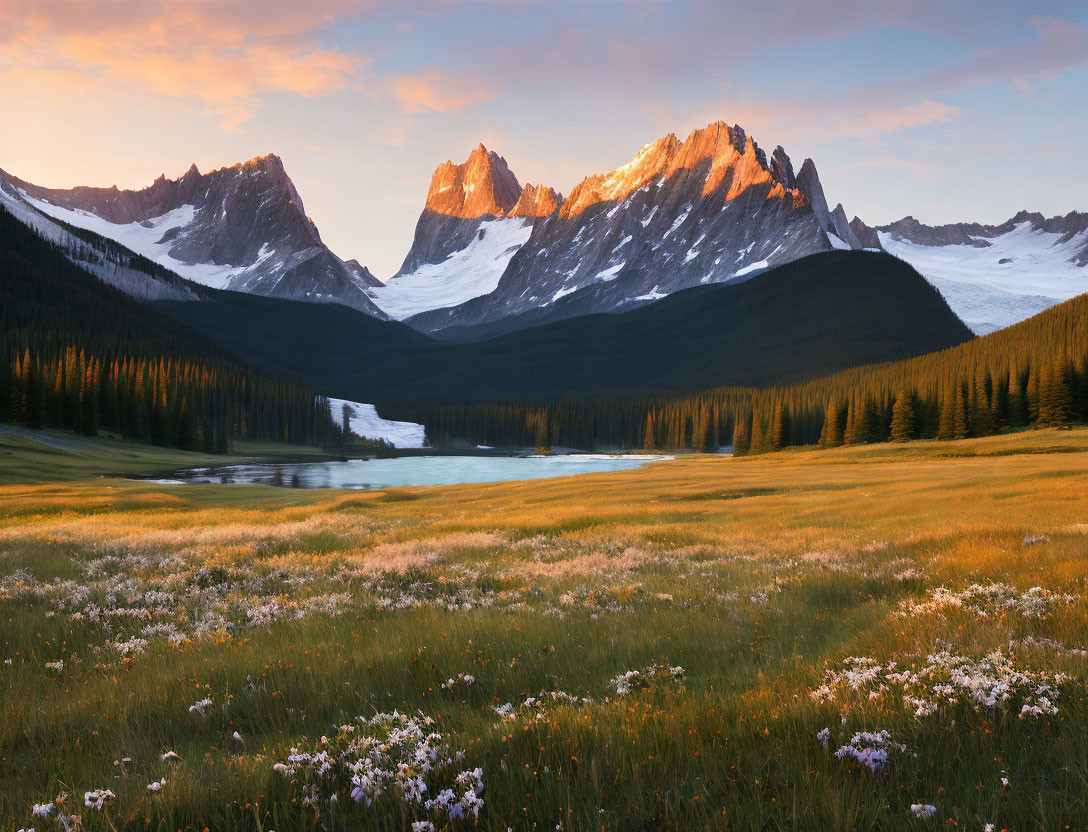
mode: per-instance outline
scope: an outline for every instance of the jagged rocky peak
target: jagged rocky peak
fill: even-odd
[[[845,211],[840,203],[833,212],[830,210],[814,163],[811,158],[806,158],[800,170],[796,175],[797,187],[805,196],[821,228],[825,232],[832,247],[857,249],[863,247],[846,218]]]
[[[880,249],[881,247],[876,228],[871,227],[856,215],[850,222],[850,226],[855,235],[862,247],[873,249]]]
[[[466,161],[459,165],[449,161],[440,164],[433,174],[427,197],[426,208],[438,214],[468,219],[489,215],[503,216],[518,203],[522,189],[504,158],[489,150],[481,143],[472,152]]]
[[[680,141],[671,133],[643,147],[630,162],[605,174],[597,174],[587,177],[573,189],[561,208],[561,216],[568,218],[576,216],[592,205],[601,202],[620,200],[655,180],[666,168],[675,155]]]
[[[724,186],[723,198],[729,202],[754,185],[769,185],[767,196],[791,201],[795,208],[805,205],[805,197],[798,189],[789,158],[781,147],[777,148],[769,164],[765,153],[742,127],[719,121],[692,132],[682,143],[671,133],[643,147],[629,163],[607,173],[588,177],[573,190],[560,212],[565,217],[575,217],[594,204],[624,200],[634,192],[657,182],[662,184],[679,174],[697,170],[703,177],[701,190],[704,197]]]
[[[793,189],[797,187],[797,182],[791,160],[782,146],[778,145],[772,154],[770,162],[770,170],[773,177],[787,189]]]
[[[515,206],[508,212],[508,216],[513,217],[538,218],[549,216],[558,211],[563,199],[561,195],[551,188],[541,184],[535,185],[526,183]]]
[[[366,294],[366,290],[381,283],[363,267],[349,266],[326,248],[279,156],[268,154],[202,174],[194,163],[178,180],[161,177],[143,190],[83,187],[66,190],[46,189],[18,181],[18,190],[44,214],[106,235],[189,279],[215,287],[295,299],[342,303],[371,314],[382,315]]]

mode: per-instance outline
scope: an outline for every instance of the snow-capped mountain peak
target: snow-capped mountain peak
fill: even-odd
[[[682,142],[671,133],[643,146],[630,161],[608,172],[588,176],[571,191],[556,213],[538,218],[527,241],[513,256],[494,289],[455,308],[437,309],[417,315],[411,323],[425,329],[484,323],[517,315],[529,320],[551,319],[589,312],[612,311],[651,301],[688,286],[745,278],[767,268],[821,250],[859,247],[841,210],[829,211],[814,164],[808,159],[797,176],[786,152],[779,146],[770,158],[741,127],[720,121],[694,131]],[[432,226],[430,240],[441,234]]]
[[[0,172],[0,185],[6,193],[51,218],[107,236],[187,278],[209,286],[302,300],[343,303],[384,318],[364,290],[379,283],[365,268],[351,268],[326,248],[280,158],[273,153],[202,174],[194,163],[183,176],[172,180],[163,175],[141,190],[83,187],[64,190],[43,188]]]
[[[433,173],[424,209],[417,223],[413,244],[399,272],[383,286],[369,290],[370,297],[391,317],[402,318],[437,308],[454,306],[494,291],[511,258],[528,239],[534,223],[557,213],[563,197],[546,185],[521,185],[503,157],[479,144],[462,164],[445,161]]]

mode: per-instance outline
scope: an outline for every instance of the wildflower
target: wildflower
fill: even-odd
[[[822,744],[826,748],[828,745],[830,734],[830,729],[826,727],[817,733],[817,738]]]
[[[165,778],[161,778],[159,781],[155,781],[150,783],[146,786],[147,790],[153,792],[157,792],[164,788],[166,784]]]
[[[238,731],[234,731],[232,737],[236,742],[244,743],[244,739]]]
[[[51,669],[58,671],[58,672],[63,671],[64,667],[64,660],[58,660],[51,662],[46,662],[44,667]]]
[[[457,677],[449,679],[440,686],[442,690],[452,690],[458,687],[469,687],[475,683],[475,677],[469,674],[459,673]]]
[[[190,713],[197,713],[202,716],[205,716],[205,710],[213,704],[212,698],[206,698],[191,705],[188,709]]]
[[[875,733],[865,732],[855,733],[848,744],[841,746],[833,755],[840,759],[853,759],[858,763],[865,766],[874,772],[884,769],[890,761],[890,752],[911,753],[905,745],[892,740],[891,734],[886,730],[882,730]]]
[[[97,790],[85,792],[84,799],[84,805],[89,808],[93,808],[100,811],[105,807],[111,805],[117,796],[109,789],[97,789]]]
[[[926,804],[911,804],[910,808],[912,813],[918,818],[923,819],[930,819],[935,815],[937,810],[935,806]]]
[[[161,755],[161,760],[165,762],[166,761],[180,759],[180,756],[175,752],[171,750],[166,752]]]
[[[656,683],[678,683],[682,685],[686,674],[685,669],[680,666],[670,667],[653,664],[641,670],[632,670],[619,674],[609,682],[615,689],[617,695],[626,695],[633,690],[647,688]]]
[[[46,804],[34,804],[32,811],[32,815],[35,817],[48,818],[54,810],[56,808],[54,803],[51,802]]]
[[[435,828],[434,824],[430,821],[425,820],[413,822],[411,826],[412,832],[434,832]]]
[[[895,661],[883,666],[872,659],[852,657],[845,660],[846,667],[840,671],[828,671],[824,684],[812,691],[811,695],[817,702],[830,702],[853,693],[898,693],[904,705],[919,717],[928,717],[945,707],[964,702],[976,710],[1019,707],[1020,719],[1058,714],[1055,701],[1067,677],[1060,673],[1054,675],[1021,669],[1000,651],[995,651],[980,659],[954,655],[946,650],[927,656],[927,664],[919,670],[898,670]]]

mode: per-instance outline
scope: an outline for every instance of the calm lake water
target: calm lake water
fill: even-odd
[[[260,484],[302,488],[374,489],[403,486],[443,485],[551,478],[585,473],[636,469],[655,459],[667,459],[660,456],[614,456],[586,454],[524,457],[424,456],[377,459],[275,464],[253,464],[193,469],[179,472],[157,482],[173,484],[206,483]]]

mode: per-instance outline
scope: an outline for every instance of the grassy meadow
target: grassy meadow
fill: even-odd
[[[208,485],[166,486],[101,475],[200,462],[176,453],[100,443],[76,453],[0,436],[0,676],[7,699],[0,716],[0,819],[5,829],[170,830],[679,830],[1088,829],[1088,429],[1020,433],[975,440],[788,452],[740,459],[690,455],[632,471],[525,482],[353,492]]]

